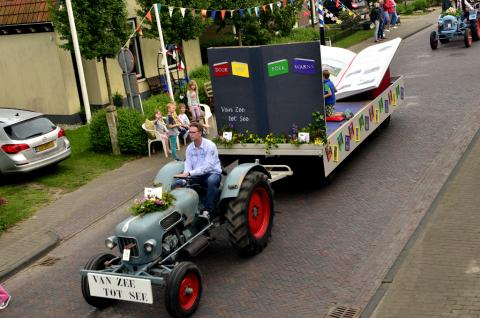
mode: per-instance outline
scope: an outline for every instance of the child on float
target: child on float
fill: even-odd
[[[193,121],[200,121],[201,114],[199,97],[197,84],[195,80],[191,80],[188,84],[187,93],[187,97],[188,103]]]
[[[326,68],[323,72],[324,91],[325,109],[326,115],[327,117],[332,116],[334,115],[335,111],[336,96],[335,95],[336,90],[334,85],[332,81],[330,79],[330,73]]]

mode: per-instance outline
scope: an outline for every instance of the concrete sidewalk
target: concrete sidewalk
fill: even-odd
[[[150,185],[158,169],[168,161],[161,153],[153,156],[140,159],[126,164],[120,168],[105,174],[75,191],[64,196],[50,205],[41,209],[31,218],[18,224],[4,233],[0,238],[0,281],[43,254],[60,242],[69,238],[107,215],[112,211],[140,194],[144,187]],[[405,38],[433,24],[438,16],[439,9],[426,15],[407,17],[402,17],[402,25],[388,33],[387,37],[391,39],[398,37]],[[350,50],[359,51],[368,46],[373,44],[373,29],[372,31],[372,39],[353,46]]]

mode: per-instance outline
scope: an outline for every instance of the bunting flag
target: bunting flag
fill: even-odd
[[[240,9],[239,12],[241,18],[245,17],[244,16],[244,9]]]
[[[310,14],[311,13],[307,11],[303,11],[303,15],[304,17],[308,17]]]
[[[221,10],[221,19],[224,20],[225,18],[225,10]]]
[[[287,4],[287,0],[283,0],[283,5],[285,8]]]
[[[340,0],[336,0],[336,7],[339,8],[340,6]]]
[[[263,10],[266,14],[266,5],[262,5],[262,12]]]
[[[216,10],[212,10],[211,15],[211,19],[214,20],[215,20],[216,13],[217,11]]]
[[[152,20],[151,11],[148,11],[146,15],[145,14],[145,18],[151,22],[152,24]]]
[[[274,12],[273,5],[273,3],[270,3],[269,6],[272,13]]]
[[[185,15],[185,10],[187,9],[183,8],[180,8],[180,10],[183,18]]]
[[[194,18],[196,14],[196,13],[195,9],[191,9],[191,13]]]
[[[143,36],[142,26],[140,25],[136,28],[135,32],[139,34],[141,36]]]
[[[234,11],[236,10],[229,10],[230,12],[230,16],[232,19],[234,15]]]
[[[172,17],[172,15],[174,8],[173,6],[169,6],[168,8],[170,17]]]
[[[247,11],[250,16],[252,16],[252,8],[248,8]]]
[[[255,13],[258,18],[259,15],[259,7],[255,7]]]
[[[207,10],[206,9],[202,9],[201,12],[202,17],[206,18],[207,14]]]
[[[280,1],[276,1],[278,2],[276,3],[278,8],[280,8],[282,4],[281,3]]]

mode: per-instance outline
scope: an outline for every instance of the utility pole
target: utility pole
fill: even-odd
[[[77,33],[73,13],[72,5],[70,0],[66,0],[65,3],[66,3],[67,11],[74,49],[74,51],[79,77],[81,89],[81,93],[85,111],[87,123],[90,123],[91,119],[91,114],[90,107],[86,85],[81,55],[79,47]]]

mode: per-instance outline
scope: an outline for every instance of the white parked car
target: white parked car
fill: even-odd
[[[9,108],[0,108],[0,175],[21,172],[27,172],[57,163],[67,158],[71,155],[70,143],[66,137],[63,128],[58,127],[40,113],[24,110]]]

